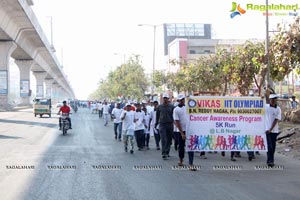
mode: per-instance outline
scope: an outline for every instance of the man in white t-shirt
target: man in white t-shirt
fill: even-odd
[[[116,141],[118,138],[120,142],[121,141],[122,131],[122,125],[121,114],[123,110],[120,107],[121,104],[119,103],[117,103],[115,108],[113,108],[111,115],[112,113],[112,117],[114,120],[114,129],[115,137]],[[118,133],[119,131],[119,135]]]
[[[267,141],[268,148],[267,157],[267,164],[270,168],[274,166],[274,155],[276,147],[276,140],[279,133],[279,128],[278,123],[281,119],[281,110],[279,106],[278,107],[276,103],[278,96],[275,94],[270,94],[269,98],[270,102],[270,103],[266,105],[265,114],[265,130]]]
[[[128,150],[128,140],[130,141],[131,147],[130,153],[133,154],[134,152],[134,133],[135,127],[134,118],[134,114],[135,112],[131,110],[131,106],[128,102],[125,106],[125,109],[127,110],[123,110],[120,119],[121,117],[122,122],[123,138],[123,140],[125,148],[125,152],[129,151]]]
[[[102,106],[100,102],[97,102],[96,105],[97,113],[99,114],[101,107]]]
[[[145,125],[144,126],[145,118],[145,114],[141,109],[141,105],[142,104],[138,103],[136,105],[135,118],[134,116],[135,124],[135,136],[137,144],[138,149],[139,151],[144,150],[144,146],[143,141]]]
[[[149,150],[150,148],[149,149],[150,133],[150,115],[147,111],[147,109],[148,108],[144,107],[141,109],[143,110],[145,114],[144,127],[145,127],[144,132],[144,140],[143,144],[146,149]]]
[[[106,126],[108,124],[109,114],[109,109],[110,107],[106,101],[105,101],[103,106],[103,110],[104,124],[105,122],[104,126]]]
[[[96,107],[96,102],[92,102],[91,107],[91,112],[93,115],[96,111],[97,105]]]
[[[173,114],[174,119],[176,127],[177,127],[179,132],[178,139],[179,147],[178,145],[179,161],[178,165],[181,166],[183,165],[183,161],[185,152],[186,130],[187,122],[187,116],[185,104],[185,96],[183,95],[178,95],[177,99],[179,102],[178,106],[174,109]],[[189,159],[189,169],[193,171],[197,170],[195,169],[197,168],[193,167],[194,152],[193,151],[189,151],[188,153]]]
[[[149,114],[152,113],[150,112],[154,110],[154,108],[153,102],[154,102],[152,99],[148,105],[146,105],[147,113]]]

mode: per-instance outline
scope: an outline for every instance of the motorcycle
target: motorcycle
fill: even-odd
[[[75,105],[73,111],[74,109],[75,113],[79,110],[78,109],[77,105]]]
[[[61,129],[63,133],[63,135],[66,135],[68,130],[69,130],[70,126],[68,119],[69,118],[69,114],[67,113],[62,113],[60,117],[61,119]]]

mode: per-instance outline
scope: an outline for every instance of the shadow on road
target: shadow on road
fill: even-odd
[[[12,112],[17,112],[28,113],[32,113],[33,115],[33,111],[29,110],[15,110]]]
[[[36,122],[30,121],[14,120],[0,119],[0,123],[5,123],[20,124],[30,125],[39,126],[48,127],[53,128],[59,126],[56,124],[50,123]]]
[[[8,136],[4,135],[0,135],[0,139],[24,139],[22,137]]]

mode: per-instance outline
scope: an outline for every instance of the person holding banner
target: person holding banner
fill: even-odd
[[[159,105],[156,111],[156,120],[155,127],[156,129],[159,123],[159,132],[161,137],[162,151],[162,157],[165,161],[169,156],[170,148],[172,142],[173,128],[173,121],[174,123],[173,116],[173,109],[174,109],[173,105],[169,103],[169,95],[165,93],[164,95],[163,93],[163,103]]]
[[[281,110],[279,106],[278,107],[276,103],[278,96],[275,94],[271,94],[269,97],[270,102],[266,105],[265,114],[265,130],[267,141],[268,148],[267,157],[267,164],[270,168],[274,166],[274,155],[276,147],[276,143],[277,135],[279,134],[279,130],[278,121],[281,120]]]
[[[179,102],[178,106],[174,109],[173,114],[176,126],[178,129],[179,133],[178,137],[179,147],[178,146],[179,161],[178,165],[181,166],[183,166],[183,162],[185,151],[186,131],[187,119],[185,103],[185,96],[183,95],[178,95],[177,100],[179,100]],[[193,151],[189,151],[188,153],[189,161],[189,169],[192,171],[196,171],[196,168],[193,167],[194,152]]]
[[[178,142],[179,138],[178,140],[179,134],[180,134],[178,129],[176,125],[176,123],[174,120],[174,129],[173,134],[174,144],[174,148],[176,152],[178,149]],[[179,104],[179,102],[176,102],[172,105],[174,105],[174,110]],[[173,113],[173,119],[174,117],[174,111]]]

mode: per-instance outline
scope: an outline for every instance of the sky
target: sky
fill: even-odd
[[[77,98],[80,99],[86,99],[91,93],[97,89],[99,80],[106,77],[109,71],[114,69],[121,64],[132,54],[137,54],[141,56],[142,65],[145,67],[146,73],[150,73],[152,69],[153,35],[153,27],[149,26],[138,26],[138,24],[148,24],[157,25],[156,38],[156,56],[155,69],[162,69],[166,61],[163,54],[163,29],[160,25],[164,23],[205,23],[212,24],[212,37],[216,39],[265,39],[265,18],[261,11],[248,11],[243,15],[230,18],[230,11],[232,7],[232,0],[153,0],[86,0],[82,1],[76,0],[34,0],[34,4],[32,7],[47,37],[51,40],[51,17],[52,19],[52,30],[53,44],[56,50],[56,56],[62,64]],[[270,30],[275,30],[277,22],[290,22],[293,17],[270,17]],[[235,0],[244,9],[248,3],[265,4],[265,0]],[[297,3],[297,0],[269,0],[269,4],[274,3]]]

